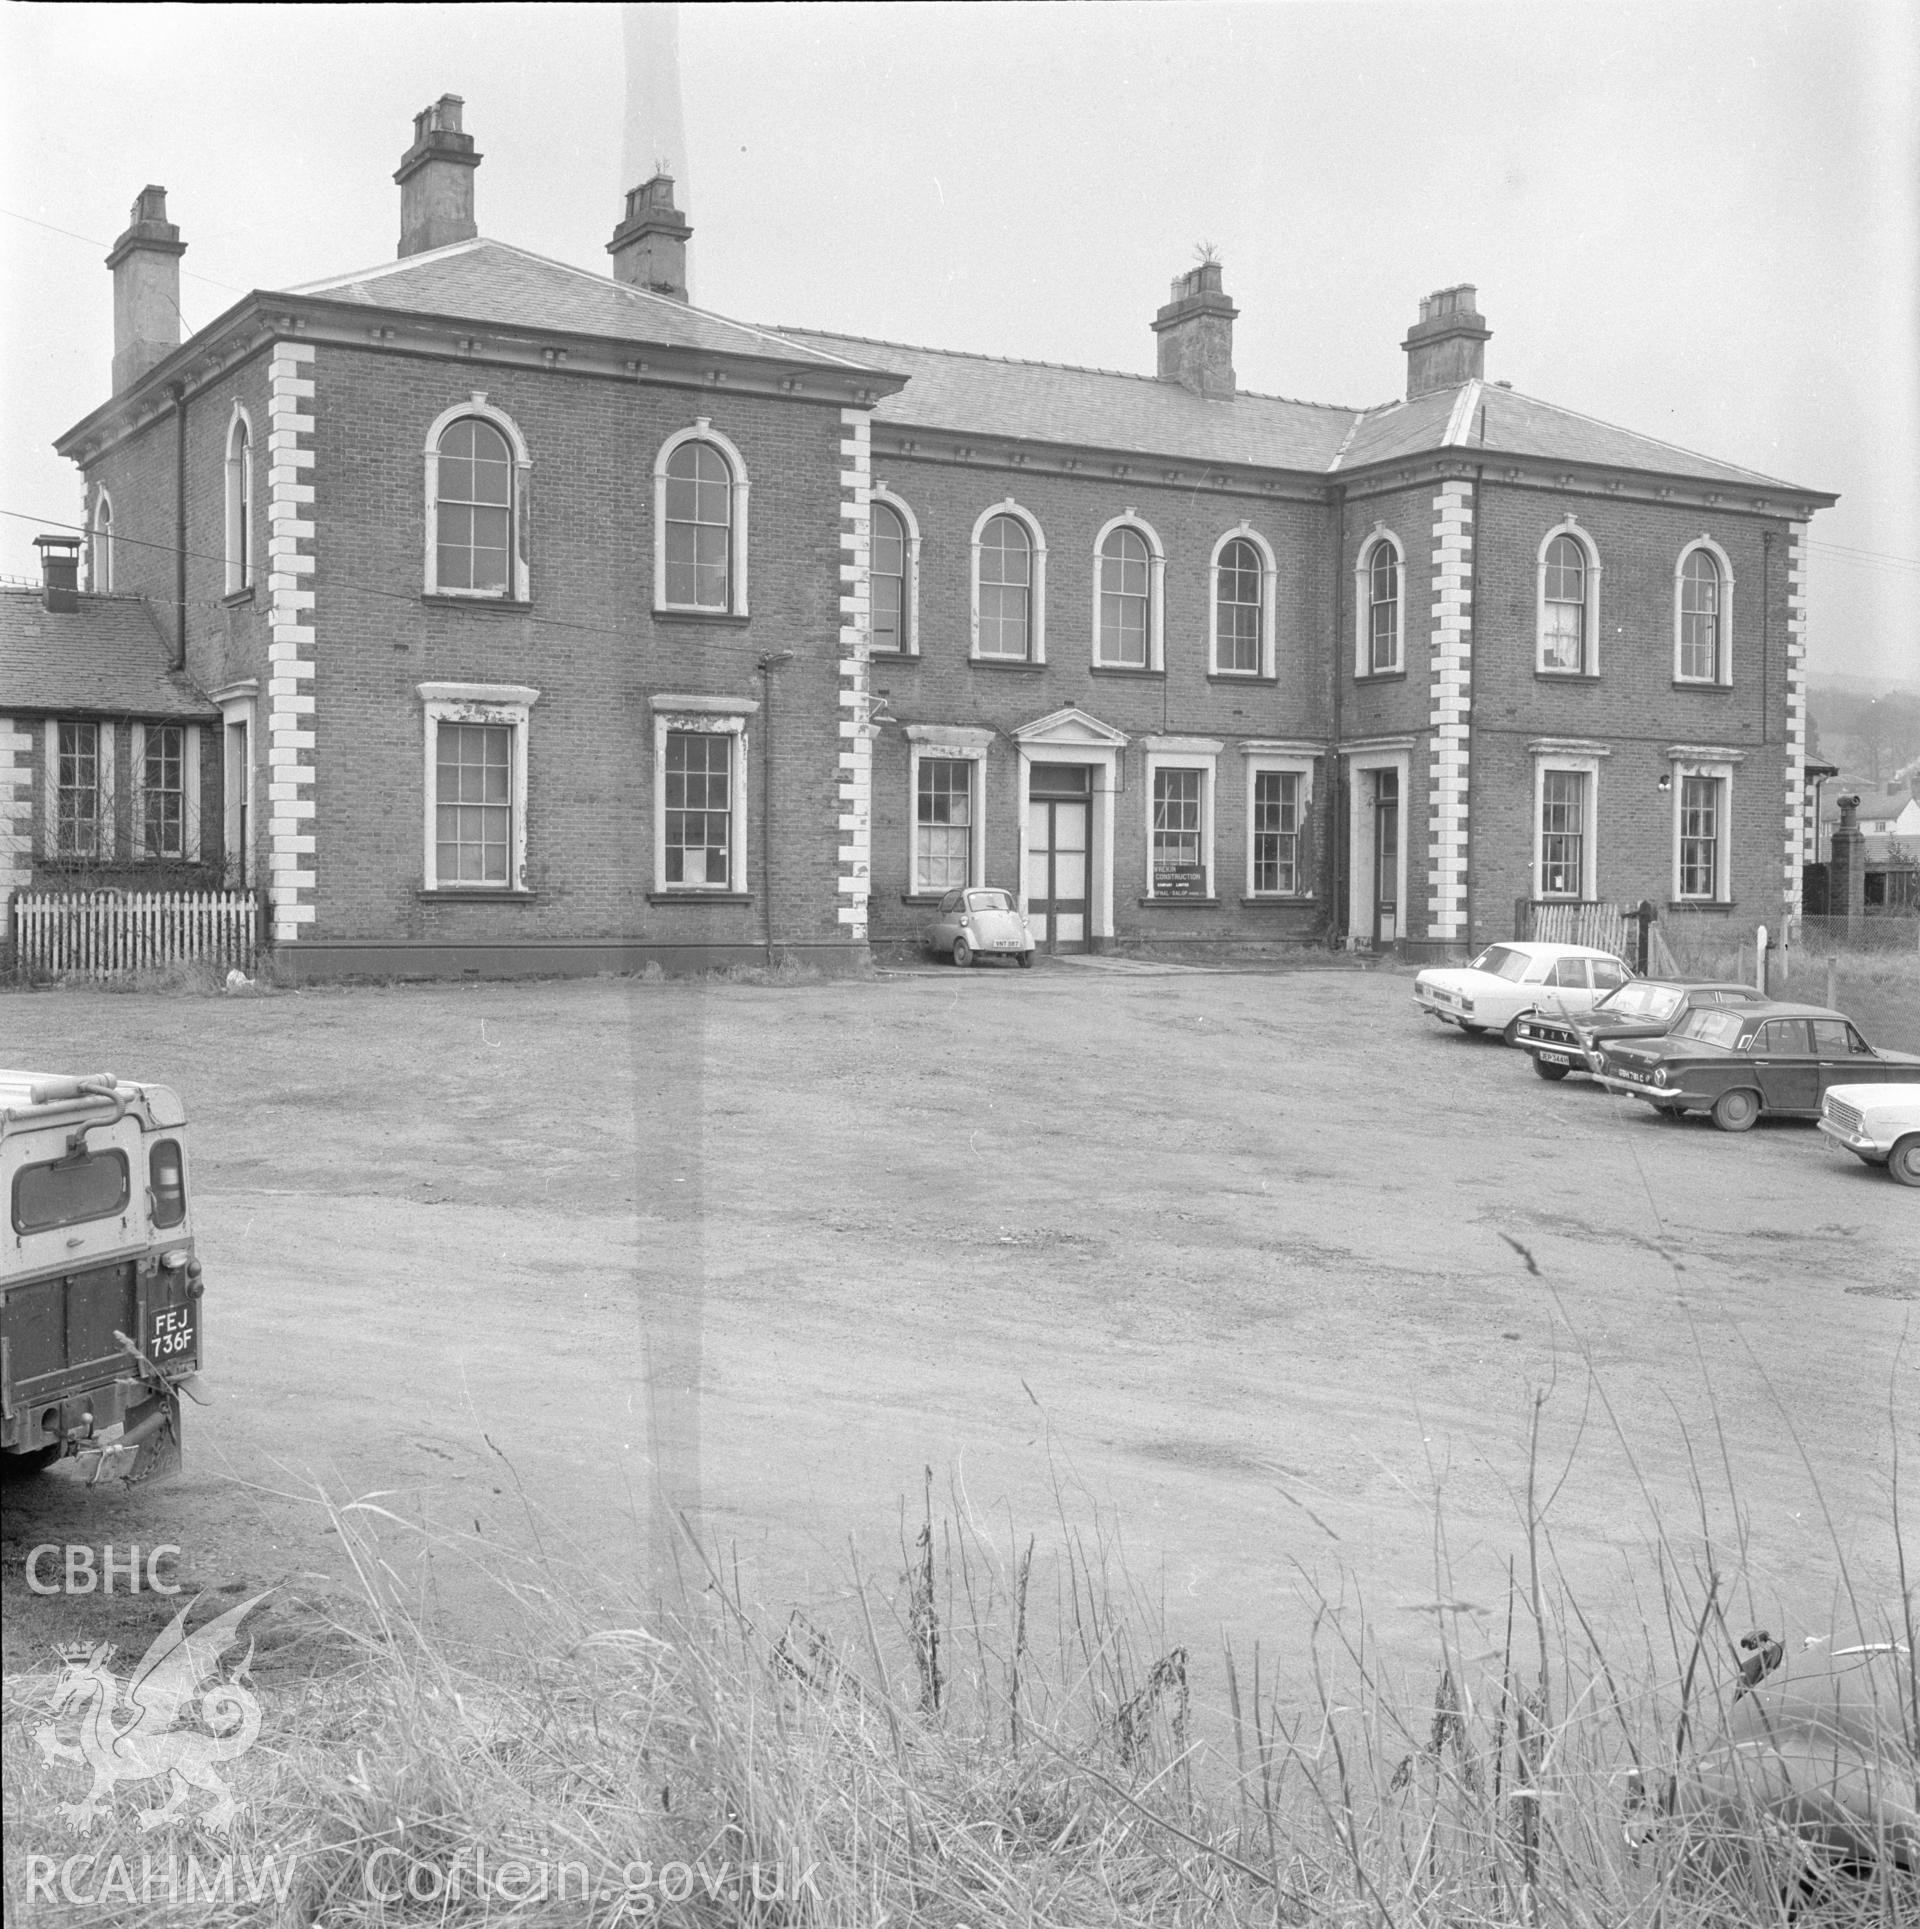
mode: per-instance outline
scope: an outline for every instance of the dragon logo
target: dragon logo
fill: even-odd
[[[34,1740],[48,1762],[82,1763],[92,1772],[92,1786],[80,1800],[60,1805],[67,1824],[78,1835],[109,1811],[116,1784],[170,1778],[167,1800],[140,1812],[141,1827],[150,1831],[180,1815],[194,1788],[216,1797],[198,1818],[209,1830],[226,1833],[239,1806],[215,1767],[243,1756],[259,1736],[261,1707],[248,1685],[252,1646],[229,1679],[216,1678],[201,1691],[227,1649],[236,1645],[244,1618],[267,1596],[264,1591],[190,1633],[186,1627],[191,1602],[154,1641],[123,1689],[108,1665],[114,1651],[107,1643],[61,1649],[62,1669],[50,1694],[51,1719],[36,1730]],[[174,1726],[196,1697],[206,1733]],[[78,1716],[78,1743],[60,1739],[61,1719]]]

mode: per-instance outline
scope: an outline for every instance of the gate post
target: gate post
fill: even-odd
[[[1654,907],[1650,901],[1642,899],[1632,915],[1637,925],[1636,954],[1635,967],[1641,976],[1647,975],[1649,967],[1649,931],[1655,916]]]
[[[1522,896],[1514,900],[1514,941],[1521,942],[1529,940],[1532,934],[1531,901],[1528,897]]]

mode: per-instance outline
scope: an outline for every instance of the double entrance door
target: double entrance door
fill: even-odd
[[[1027,845],[1028,917],[1037,945],[1050,952],[1085,952],[1088,938],[1092,770],[1087,765],[1035,764],[1030,769]]]

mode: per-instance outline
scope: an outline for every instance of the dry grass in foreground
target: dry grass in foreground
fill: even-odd
[[[850,1556],[844,1623],[823,1629],[798,1614],[764,1621],[690,1541],[686,1611],[587,1626],[550,1570],[501,1575],[526,1610],[527,1650],[512,1657],[457,1655],[407,1611],[372,1529],[396,1524],[368,1501],[335,1511],[365,1590],[342,1666],[293,1681],[228,1675],[262,1704],[259,1740],[225,1769],[240,1807],[228,1836],[192,1820],[141,1830],[162,1783],[127,1783],[89,1833],[72,1833],[59,1808],[86,1789],[79,1763],[48,1759],[50,1675],[13,1675],[5,1693],[5,1906],[10,1924],[539,1925],[1035,1925],[1377,1925],[1381,1929],[1761,1929],[1920,1924],[1920,1689],[1912,1656],[1912,1598],[1833,1637],[1866,1689],[1829,1808],[1783,1827],[1766,1756],[1731,1763],[1712,1746],[1767,1657],[1734,1612],[1747,1577],[1703,1536],[1683,1546],[1656,1533],[1634,1602],[1609,1604],[1609,1636],[1555,1578],[1550,1537],[1530,1484],[1511,1587],[1490,1641],[1441,1638],[1417,1695],[1390,1686],[1360,1609],[1314,1601],[1311,1678],[1277,1682],[1259,1650],[1197,1662],[1136,1598],[1108,1542],[1063,1527],[1055,1549],[989,1542],[964,1506],[936,1514],[930,1475],[919,1521],[883,1580]],[[1839,1763],[1838,1727],[1814,1747]],[[1852,1811],[1882,1818],[1845,1834]]]

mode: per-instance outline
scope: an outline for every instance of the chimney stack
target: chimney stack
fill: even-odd
[[[78,579],[80,540],[77,536],[44,534],[34,538],[34,545],[40,553],[43,575],[43,607],[54,613],[73,613],[79,609]]]
[[[448,94],[415,116],[415,139],[393,178],[402,189],[402,231],[397,254],[402,258],[478,237],[474,215],[474,173],[483,157],[475,151],[473,138],[462,131],[463,98]]]
[[[1172,281],[1170,302],[1159,310],[1151,326],[1158,337],[1157,375],[1160,380],[1175,382],[1204,397],[1231,398],[1235,392],[1235,374],[1232,362],[1232,325],[1239,312],[1222,290],[1223,264],[1210,260]]]
[[[1402,344],[1408,356],[1408,400],[1484,378],[1484,345],[1491,333],[1476,308],[1476,288],[1470,284],[1461,284],[1434,292],[1420,302],[1420,318]]]
[[[165,187],[148,184],[133,203],[129,226],[116,242],[106,262],[114,277],[114,350],[111,383],[115,394],[124,392],[175,349],[181,341],[178,258],[187,250],[177,227],[167,220]]]
[[[662,172],[628,192],[625,215],[607,248],[613,259],[613,275],[618,281],[687,302],[686,244],[693,230],[674,204],[674,181]]]

